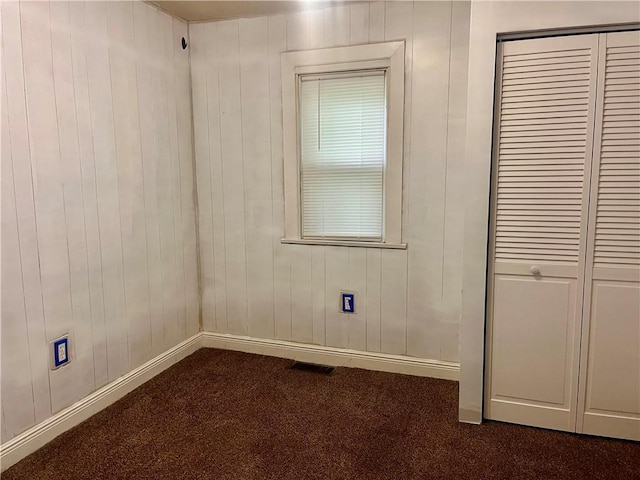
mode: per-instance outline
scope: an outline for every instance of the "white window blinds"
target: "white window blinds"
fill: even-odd
[[[339,75],[333,74],[301,76],[299,91],[299,111],[302,221],[302,238],[343,238],[376,241],[381,241],[383,236],[383,203],[384,199],[383,182],[386,146],[386,118],[385,71],[370,71]]]

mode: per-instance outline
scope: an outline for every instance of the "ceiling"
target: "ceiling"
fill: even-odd
[[[170,1],[159,0],[148,2],[155,5],[165,12],[188,21],[213,21],[234,18],[276,14],[293,12],[308,9],[315,9],[337,4],[344,4],[357,3],[350,1],[336,1],[293,0],[285,1],[268,0],[246,1],[242,0],[206,1]]]

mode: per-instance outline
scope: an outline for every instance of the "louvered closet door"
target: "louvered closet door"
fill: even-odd
[[[590,35],[504,42],[499,53],[497,126],[495,135],[492,212],[492,243],[490,247],[488,332],[485,416],[492,419],[564,430],[575,430],[582,292],[586,238],[580,233],[586,231],[590,163],[593,133],[598,35]]]
[[[579,409],[577,430],[586,433],[640,440],[640,32],[601,34],[593,174],[590,213],[584,310]]]

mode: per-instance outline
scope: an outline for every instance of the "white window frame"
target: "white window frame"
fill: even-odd
[[[405,249],[407,244],[402,243],[402,182],[404,106],[404,61],[405,41],[395,41],[382,43],[281,53],[283,120],[285,231],[281,243],[371,247]],[[386,69],[387,97],[387,154],[384,177],[383,238],[381,242],[357,241],[346,239],[303,239],[301,235],[301,193],[298,124],[298,76],[303,75],[359,71],[378,68]]]

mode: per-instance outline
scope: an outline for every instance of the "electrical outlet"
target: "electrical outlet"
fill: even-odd
[[[342,313],[355,314],[356,312],[356,304],[355,306],[356,294],[353,292],[346,292],[342,291],[340,295],[340,310]]]
[[[51,355],[51,369],[53,370],[61,367],[69,363],[70,359],[69,350],[69,341],[68,336],[64,336],[50,343]]]

